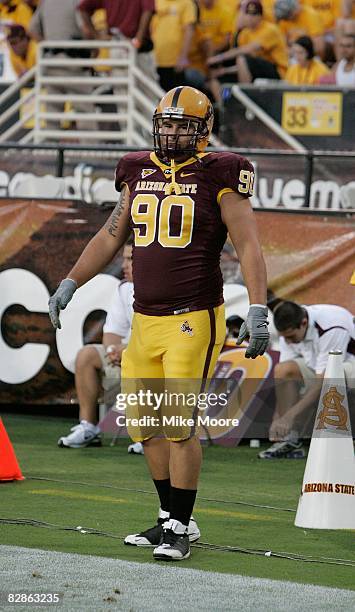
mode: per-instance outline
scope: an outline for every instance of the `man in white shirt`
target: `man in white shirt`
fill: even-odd
[[[312,408],[318,400],[328,358],[329,351],[335,350],[343,352],[345,374],[349,383],[355,378],[355,328],[353,315],[346,309],[336,305],[323,304],[308,306],[302,306],[290,301],[284,301],[274,311],[274,324],[280,336],[280,359],[274,370],[276,399],[276,407],[269,433],[270,439],[274,444],[268,449],[259,453],[259,458],[303,458],[305,454],[299,435],[305,423],[313,413]]]
[[[97,423],[97,402],[104,389],[108,391],[119,382],[121,370],[120,366],[122,353],[128,342],[130,336],[133,311],[132,244],[128,244],[124,247],[123,254],[122,271],[124,275],[124,279],[115,291],[112,301],[108,309],[103,331],[102,344],[92,344],[84,346],[78,353],[75,365],[75,383],[79,405],[79,424],[73,427],[70,434],[59,439],[57,444],[61,447],[80,448],[91,445],[101,446],[100,429]]]
[[[335,74],[336,84],[342,87],[355,87],[355,34],[344,34],[339,42],[340,61],[332,68]]]

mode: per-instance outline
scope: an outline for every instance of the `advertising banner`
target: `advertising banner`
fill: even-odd
[[[24,196],[23,185],[44,176],[54,177],[61,175],[64,182],[63,198],[83,200],[88,203],[99,203],[118,200],[114,187],[114,172],[119,159],[124,153],[120,151],[112,151],[109,147],[105,150],[90,151],[72,150],[63,150],[63,156],[55,149],[0,149],[0,198]],[[305,156],[288,153],[282,154],[254,154],[250,157],[255,169],[254,194],[251,200],[254,208],[268,208],[292,210],[307,209],[306,196],[306,180],[307,168]],[[354,158],[339,156],[335,158],[326,158],[315,155],[310,189],[309,210],[340,210],[355,206],[345,201],[341,191],[349,187],[354,190]],[[256,130],[250,123],[245,123],[236,127],[246,136],[242,143],[236,138],[234,145],[248,147],[254,144],[247,134]],[[265,145],[272,146],[272,142],[265,141]],[[236,123],[239,115],[233,115]]]

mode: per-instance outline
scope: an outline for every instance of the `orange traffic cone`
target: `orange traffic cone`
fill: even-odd
[[[20,468],[12,445],[1,418],[0,419],[0,481],[24,480],[24,478]]]

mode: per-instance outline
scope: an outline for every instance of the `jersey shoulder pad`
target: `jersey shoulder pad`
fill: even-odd
[[[115,187],[117,191],[121,191],[123,185],[125,184],[129,186],[131,180],[133,180],[145,165],[149,163],[151,164],[149,151],[141,151],[137,152],[131,152],[123,156],[119,161],[116,167],[115,174]]]
[[[251,162],[241,155],[231,152],[213,153],[214,157],[210,159],[211,167],[216,178],[219,188],[217,200],[219,202],[223,194],[229,191],[234,191],[243,198],[247,198],[253,195],[254,172],[254,168]]]

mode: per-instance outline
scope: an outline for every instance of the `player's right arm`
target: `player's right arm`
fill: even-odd
[[[124,185],[122,189],[118,203],[107,221],[95,236],[90,241],[74,266],[69,273],[67,278],[62,281],[54,295],[49,299],[49,315],[52,323],[55,328],[61,328],[59,317],[60,310],[64,309],[72,298],[74,293],[78,287],[82,286],[102,270],[112,259],[115,254],[123,245],[127,239],[129,234],[129,189]]]

